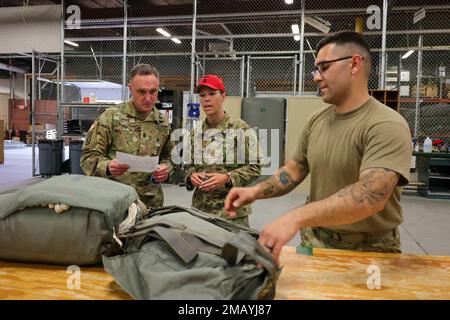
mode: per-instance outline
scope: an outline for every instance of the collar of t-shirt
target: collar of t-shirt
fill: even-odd
[[[334,110],[334,106],[332,107],[334,118],[338,120],[343,120],[351,118],[356,116],[362,113],[369,108],[372,103],[374,98],[373,97],[369,97],[369,99],[362,104],[362,105],[355,109],[351,111],[343,113],[339,113]]]

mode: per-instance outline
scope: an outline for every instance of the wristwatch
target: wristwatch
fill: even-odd
[[[234,187],[233,186],[232,180],[231,178],[231,174],[229,173],[224,173],[228,176],[228,180],[226,184],[225,183],[225,187],[230,188]]]

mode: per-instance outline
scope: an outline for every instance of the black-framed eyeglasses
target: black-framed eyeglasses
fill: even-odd
[[[329,65],[325,67],[325,64],[327,64],[343,60],[353,58],[353,55],[349,56],[346,56],[341,58],[330,60],[325,60],[320,62],[316,65],[314,67],[312,72],[311,73],[314,78],[317,71],[318,72],[322,75],[327,69],[328,69]],[[364,57],[362,57],[362,60],[364,60]]]

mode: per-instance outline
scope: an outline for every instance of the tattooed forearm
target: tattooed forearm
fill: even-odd
[[[265,184],[268,185],[264,188],[263,192],[264,196],[269,197],[273,194],[274,190],[274,185],[271,183],[269,182]]]
[[[387,169],[379,168],[374,168],[372,169],[368,169],[363,171],[360,176],[360,180],[356,183],[346,187],[337,193],[338,197],[342,198],[350,196],[353,201],[358,204],[363,204],[367,202],[370,206],[376,206],[385,201],[390,196],[396,185],[398,180],[398,174],[395,172]]]
[[[296,209],[296,224],[299,228],[313,226],[331,226],[351,224],[364,219],[383,210],[387,200],[391,195],[399,179],[399,174],[393,171],[380,168],[373,168],[362,171],[359,177],[359,181],[322,200],[310,202],[306,205]]]
[[[288,173],[283,170],[280,172],[280,176],[279,176],[281,184],[284,185],[286,185],[290,183],[291,178]]]
[[[261,183],[261,192],[262,190],[261,198],[267,198],[280,196],[288,193],[294,189],[305,178],[307,174],[306,170],[299,167],[295,167],[290,169],[291,171],[298,170],[296,179],[295,180],[285,167],[281,167],[272,177]],[[292,162],[290,165],[293,166]]]

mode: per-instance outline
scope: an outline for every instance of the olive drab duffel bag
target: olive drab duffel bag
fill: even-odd
[[[107,247],[113,242],[114,232],[123,232],[130,225],[134,225],[141,215],[147,213],[146,206],[139,202],[137,192],[130,186],[103,178],[78,175],[63,175],[53,177],[33,184],[5,191],[0,194],[0,259],[37,263],[89,265],[101,263],[101,258]]]
[[[126,231],[117,233],[117,241],[103,257],[104,268],[126,292],[136,299],[180,299],[184,300],[225,299],[273,299],[275,294],[275,285],[281,271],[277,266],[271,255],[257,242],[258,232],[228,220],[194,209],[174,206],[151,209],[148,215]]]

